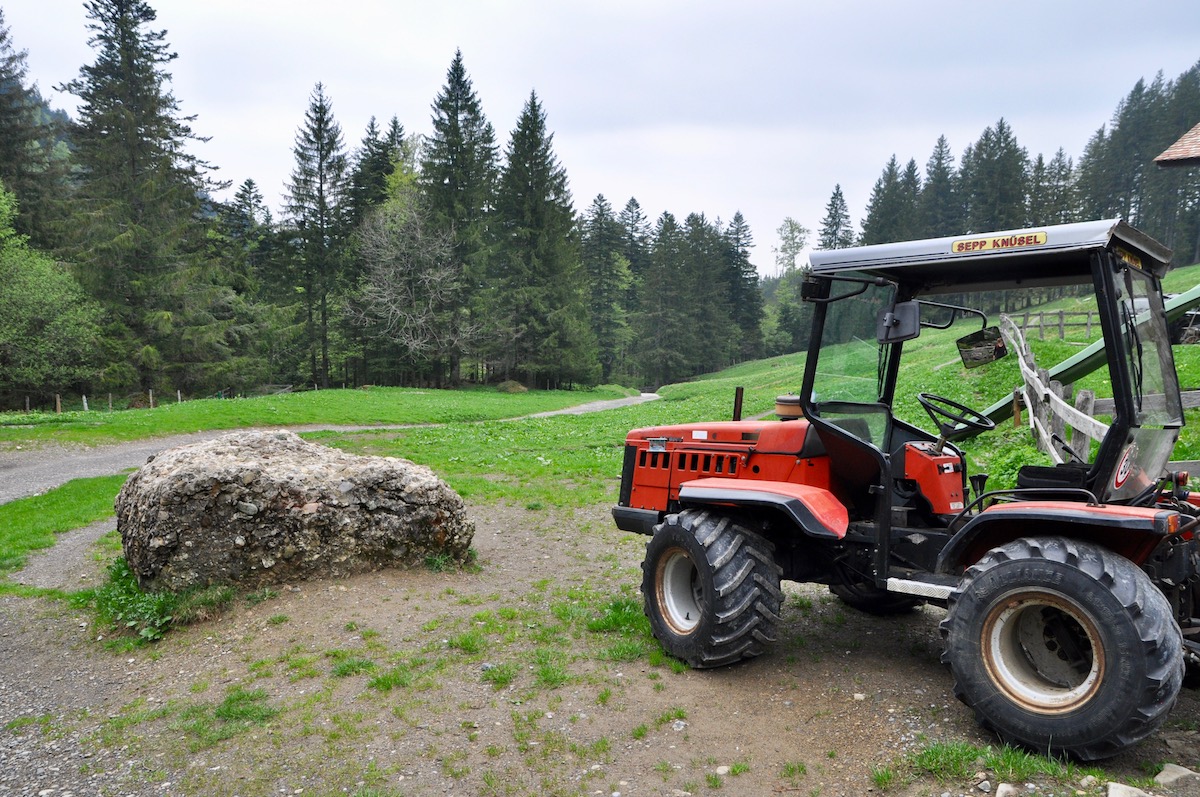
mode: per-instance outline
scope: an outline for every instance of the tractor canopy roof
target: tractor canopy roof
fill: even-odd
[[[1171,250],[1121,220],[1115,219],[1041,227],[813,252],[810,259],[813,276],[833,276],[845,271],[881,277],[910,286],[916,294],[1037,287],[1088,282],[1092,279],[1093,255],[1108,251],[1126,263],[1161,278],[1170,264]]]

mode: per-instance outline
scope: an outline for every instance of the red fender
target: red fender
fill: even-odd
[[[828,490],[808,485],[786,482],[716,478],[704,478],[681,483],[679,490],[679,500],[682,505],[701,505],[761,506],[778,508],[806,532],[814,536],[837,539],[844,538],[848,527],[848,514],[845,506]]]

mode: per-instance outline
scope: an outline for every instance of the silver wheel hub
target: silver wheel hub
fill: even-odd
[[[1065,713],[1079,708],[1095,694],[1103,678],[1104,666],[1104,648],[1092,617],[1066,597],[1049,591],[1016,593],[994,605],[983,626],[981,645],[988,674],[999,689],[1023,708],[1042,714]]]
[[[690,556],[683,549],[674,548],[667,552],[660,562],[658,583],[659,601],[663,616],[676,634],[685,635],[694,631],[699,624],[702,614],[702,586],[699,573]]]

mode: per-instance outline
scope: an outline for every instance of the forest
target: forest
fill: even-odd
[[[122,407],[153,392],[190,397],[243,395],[273,385],[314,388],[376,384],[439,387],[515,382],[541,390],[610,383],[652,388],[756,358],[798,350],[806,344],[806,314],[798,298],[807,247],[829,248],[1120,216],[1175,248],[1177,265],[1200,261],[1200,168],[1157,168],[1152,159],[1200,120],[1200,62],[1174,79],[1138,80],[1078,156],[1029,154],[1002,117],[956,155],[943,135],[924,164],[894,156],[884,166],[857,226],[837,185],[815,230],[785,218],[770,248],[779,277],[759,278],[750,223],[739,213],[722,222],[695,208],[681,218],[665,211],[651,217],[635,198],[614,204],[601,194],[577,210],[538,94],[532,91],[504,144],[484,114],[461,51],[454,53],[424,134],[412,120],[371,121],[356,144],[348,144],[324,85],[317,83],[298,119],[285,205],[273,214],[252,178],[233,186],[215,181],[213,166],[190,153],[201,137],[171,89],[169,66],[175,56],[150,4],[141,0],[93,0],[86,4],[92,61],[60,89],[78,100],[74,116],[52,109],[28,78],[27,55],[0,15],[0,410],[52,405],[54,395],[116,395]]]

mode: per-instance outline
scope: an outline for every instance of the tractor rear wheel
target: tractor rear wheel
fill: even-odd
[[[1174,706],[1183,678],[1182,638],[1168,601],[1141,569],[1120,555],[1099,546],[1065,538],[1022,538],[991,550],[969,570],[949,599],[949,610],[940,628],[946,643],[943,659],[954,673],[956,696],[975,710],[978,721],[1007,741],[1043,753],[1092,760],[1111,756],[1151,734]]]
[[[759,655],[774,638],[783,596],[780,587],[781,569],[774,559],[774,547],[768,540],[727,516],[706,510],[690,510],[667,516],[653,531],[643,564],[642,590],[653,633],[668,653],[698,668],[716,667]]]

